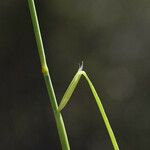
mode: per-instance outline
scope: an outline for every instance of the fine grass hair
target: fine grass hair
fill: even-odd
[[[42,39],[41,35],[40,28],[36,11],[34,0],[28,0],[29,8],[31,16],[35,36],[38,49],[39,56],[41,64],[41,68],[42,72],[45,82],[47,89],[48,94],[53,111],[55,119],[58,132],[61,144],[62,150],[70,150],[70,147],[68,139],[67,134],[64,123],[63,118],[61,114],[61,110],[65,108],[66,105],[69,101],[73,93],[77,86],[77,85],[81,78],[83,76],[88,83],[89,86],[94,97],[94,99],[98,107],[99,111],[102,116],[103,119],[109,135],[113,146],[114,150],[119,150],[119,146],[118,145],[112,129],[109,122],[102,104],[100,99],[92,83],[87,74],[83,69],[83,63],[82,63],[67,89],[61,101],[59,107],[58,105],[55,94],[54,90],[47,65],[45,53]]]

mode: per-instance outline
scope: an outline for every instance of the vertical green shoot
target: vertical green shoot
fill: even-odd
[[[87,81],[94,97],[99,110],[101,114],[103,119],[109,135],[113,146],[114,150],[119,150],[119,146],[118,145],[112,129],[110,125],[109,121],[107,117],[104,109],[100,99],[91,81],[87,75],[85,71],[79,70],[78,71],[71,82],[64,95],[58,109],[59,109],[60,112],[66,105],[70,99],[71,96],[75,89],[75,88],[77,85],[81,77],[81,75],[83,75]]]
[[[34,0],[28,0],[29,7],[32,21],[37,45],[40,59],[42,71],[45,81],[45,82],[47,89],[50,101],[54,114],[58,131],[61,143],[62,149],[65,150],[70,150],[70,148],[65,127],[61,113],[58,110],[58,106],[52,83],[49,72],[46,61],[46,59],[43,44],[43,43],[40,30],[39,24],[36,11]]]

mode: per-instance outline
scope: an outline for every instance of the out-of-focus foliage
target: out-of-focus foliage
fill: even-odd
[[[121,149],[134,150],[140,150],[149,149],[150,145],[149,141],[150,137],[150,108],[149,76],[150,74],[150,44],[149,40],[150,32],[150,1],[143,0],[128,0],[124,1],[112,0],[71,0],[73,1],[50,0],[36,1],[37,9],[49,67],[58,101],[59,103],[68,85],[82,60],[84,61],[84,68],[92,80],[101,98],[115,133]],[[9,150],[27,150],[40,149],[49,150],[60,150],[59,140],[52,111],[49,102],[43,79],[40,73],[40,67],[34,35],[28,8],[27,1],[11,0],[0,1],[0,88],[1,92],[0,97],[0,149]],[[63,112],[72,150],[97,150],[102,149],[107,150],[111,150],[112,147],[102,119],[98,112],[89,89],[87,89],[86,82],[83,81],[79,86],[78,90],[73,94],[72,101]]]

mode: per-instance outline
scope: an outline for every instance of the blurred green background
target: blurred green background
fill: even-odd
[[[113,128],[121,150],[143,150],[150,149],[150,100],[149,102],[150,94],[149,90],[150,84],[149,77],[150,71],[150,1],[146,0],[67,0],[44,0],[40,1],[36,0],[36,4],[42,33],[48,64],[56,94],[59,103],[68,85],[78,68],[78,64],[84,61],[84,69],[89,75],[102,100],[111,124]],[[53,114],[49,101],[43,78],[41,73],[39,60],[28,7],[27,0],[6,0],[0,2],[0,85],[0,150],[59,150],[61,149]],[[72,150],[113,150],[112,146],[102,119],[86,82],[82,80],[72,97],[71,101],[63,111],[63,115],[71,147]]]

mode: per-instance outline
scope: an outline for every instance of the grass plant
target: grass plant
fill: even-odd
[[[55,94],[50,76],[48,67],[46,61],[46,60],[43,43],[40,30],[39,24],[36,11],[34,0],[28,0],[29,7],[33,25],[35,35],[36,39],[37,46],[41,64],[41,68],[45,81],[52,109],[53,109],[54,115],[56,121],[56,125],[57,127],[60,140],[62,148],[62,150],[70,150],[70,148],[66,131],[63,119],[61,113],[61,111],[66,105],[70,99],[82,75],[83,76],[84,76],[89,85],[94,97],[99,110],[101,114],[108,132],[113,146],[114,150],[119,150],[119,146],[118,145],[112,129],[109,122],[102,104],[100,99],[91,81],[85,71],[83,71],[83,64],[82,64],[77,72],[74,77],[66,91],[63,97],[59,106],[58,106]]]

